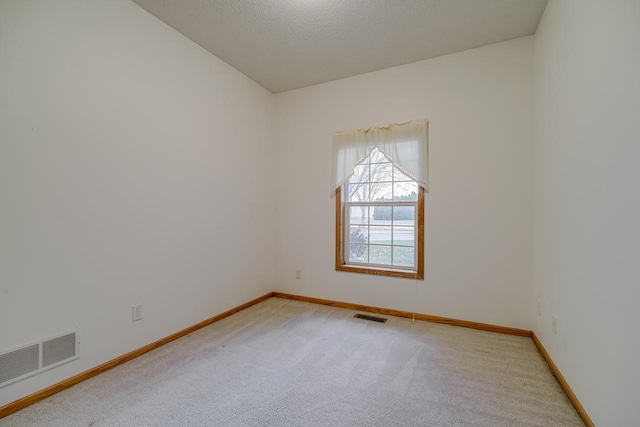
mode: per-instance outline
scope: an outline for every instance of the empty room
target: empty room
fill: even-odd
[[[49,426],[640,426],[639,310],[634,306],[640,295],[640,0],[0,0],[0,427]]]

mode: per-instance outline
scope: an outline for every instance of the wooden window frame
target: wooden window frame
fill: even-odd
[[[419,185],[417,205],[417,242],[416,246],[417,256],[417,269],[413,271],[402,270],[390,268],[379,268],[351,265],[345,262],[344,235],[344,227],[346,211],[342,193],[342,186],[336,189],[336,204],[335,267],[336,271],[342,271],[393,277],[424,280],[424,188]]]

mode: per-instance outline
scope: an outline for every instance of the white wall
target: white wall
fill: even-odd
[[[277,190],[279,223],[277,291],[419,312],[522,328],[531,328],[531,207],[532,193],[531,134],[532,96],[531,92],[533,36],[275,95],[278,115],[276,131],[279,161]],[[329,181],[331,137],[333,131],[389,124],[420,118],[430,119],[430,163],[431,193],[426,196],[426,242],[425,281],[420,281],[338,272],[334,268],[334,199],[329,198]],[[294,270],[302,270],[302,280],[295,280]]]
[[[534,316],[534,330],[597,426],[636,426],[639,421],[640,370],[638,366],[640,343],[638,338],[640,286],[640,63],[640,1],[552,0],[547,6],[535,39],[534,210],[534,298],[542,302],[542,317]],[[551,333],[551,315],[557,315],[558,335]]]
[[[272,181],[273,95],[128,0],[37,1],[7,0],[0,1],[0,351],[80,326],[83,334],[82,359],[0,390],[0,406],[163,337],[274,289],[273,231],[274,200],[263,183]],[[131,304],[144,303],[144,320],[131,323]]]
[[[639,393],[640,372],[634,364],[640,349],[636,333],[640,243],[639,130],[640,104],[640,7],[638,2],[550,1],[535,39],[529,37],[276,95],[276,97],[127,0],[0,1],[0,351],[79,326],[84,334],[82,359],[0,390],[0,406],[272,290],[401,309],[535,330],[597,425],[632,425],[640,416],[634,400]],[[431,191],[426,200],[426,281],[360,275],[334,271],[334,200],[328,196],[331,133],[337,130],[388,124],[418,118],[430,119]],[[144,303],[144,321],[130,323],[131,304]],[[551,315],[558,317],[558,335],[550,332]],[[542,317],[535,316],[535,300],[542,301]]]

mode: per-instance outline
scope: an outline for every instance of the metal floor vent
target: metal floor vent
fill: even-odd
[[[358,313],[354,315],[354,318],[356,318],[373,321],[381,323],[385,323],[387,322],[387,318],[380,317],[376,316]]]
[[[80,340],[79,329],[73,331],[17,347],[6,351],[0,352],[0,388],[47,370],[61,365],[76,359],[80,358]]]

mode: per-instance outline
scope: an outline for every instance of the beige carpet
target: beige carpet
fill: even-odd
[[[391,317],[386,324],[352,318],[354,311],[274,298],[259,304],[0,420],[1,426],[297,426],[584,426],[581,420],[530,339]]]

